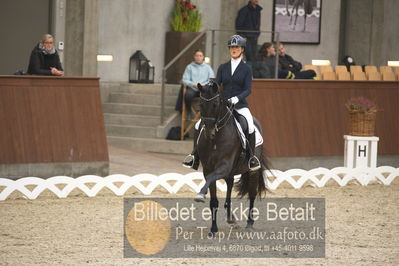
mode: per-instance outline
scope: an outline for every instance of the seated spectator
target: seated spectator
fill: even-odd
[[[210,79],[215,77],[214,73],[212,69],[209,65],[204,62],[204,52],[201,50],[196,50],[194,54],[194,61],[189,64],[186,68],[183,75],[182,82],[183,83],[180,90],[176,104],[175,109],[181,113],[182,112],[183,94],[183,86],[186,85],[187,87],[185,96],[184,100],[189,113],[191,110],[191,104],[194,97],[199,97],[199,92],[197,86],[198,83],[204,85],[208,83]]]
[[[28,70],[28,74],[37,75],[49,75],[62,76],[64,73],[60,60],[58,53],[54,46],[54,40],[53,36],[49,34],[45,34],[40,42],[34,48],[31,53]]]
[[[264,43],[261,47],[258,53],[258,57],[256,62],[253,67],[253,76],[256,78],[274,78],[275,76],[275,70],[276,56],[275,48],[273,43]],[[280,66],[279,64],[279,69],[278,78],[288,78],[289,71],[286,70],[282,71]]]
[[[261,47],[259,51],[258,57],[258,61],[257,61],[253,72],[254,78],[275,78],[276,51],[273,43],[264,43]],[[278,79],[312,79],[316,77],[316,73],[312,70],[300,71],[294,72],[287,69],[282,68],[281,64],[278,64]]]
[[[294,60],[290,55],[286,54],[286,49],[284,44],[282,43],[280,43],[279,48],[279,64],[280,64],[282,69],[288,70],[294,73],[297,72],[301,71],[302,67],[302,64],[299,62]]]

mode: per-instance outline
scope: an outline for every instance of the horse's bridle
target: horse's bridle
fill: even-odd
[[[221,113],[221,109],[220,108],[217,117],[207,117],[201,116],[201,118],[204,122],[207,121],[211,122],[215,122],[215,124],[214,128],[216,131],[217,132],[226,125],[227,121],[229,120],[232,115],[232,109],[231,109],[226,106],[227,110],[228,110],[225,114],[220,120],[219,117]],[[208,98],[203,97],[201,93],[200,95],[200,99],[206,101],[206,102],[210,102],[220,97],[220,95],[219,93],[213,97],[208,99]],[[227,114],[228,116],[225,122],[223,124],[223,120],[226,118]]]

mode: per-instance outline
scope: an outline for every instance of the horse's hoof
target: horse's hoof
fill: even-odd
[[[194,199],[194,201],[204,203],[205,201],[205,195],[206,194],[198,193]]]
[[[208,238],[216,238],[216,233],[218,232],[209,232],[208,234]]]
[[[231,219],[227,219],[227,223],[230,224],[235,224],[236,222],[237,221],[233,218]]]
[[[246,229],[253,230],[253,223],[247,223],[246,228]]]

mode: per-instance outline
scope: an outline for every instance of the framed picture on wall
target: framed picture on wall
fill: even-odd
[[[285,43],[320,44],[321,14],[322,0],[274,0],[273,5],[273,32],[279,32],[279,41]],[[275,34],[273,38],[276,42]]]

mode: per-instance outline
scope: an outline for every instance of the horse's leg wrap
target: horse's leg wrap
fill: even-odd
[[[256,171],[256,170],[260,169],[260,163],[259,159],[255,156],[255,144],[256,146],[255,139],[255,132],[254,132],[250,134],[249,135],[249,150],[250,158],[248,164],[249,167],[251,171]]]

